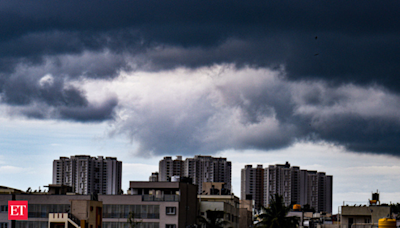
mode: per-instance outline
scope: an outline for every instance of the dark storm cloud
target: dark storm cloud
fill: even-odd
[[[185,1],[181,0],[165,1],[152,0],[148,1],[51,1],[45,0],[32,2],[19,0],[0,3],[0,26],[1,68],[12,67],[14,62],[25,61],[39,64],[44,55],[79,54],[85,51],[99,51],[110,50],[116,53],[127,53],[134,56],[140,54],[154,64],[155,69],[182,66],[196,67],[221,63],[234,63],[240,65],[246,65],[274,67],[284,64],[288,73],[288,77],[293,79],[318,78],[342,82],[351,82],[367,84],[378,83],[397,90],[399,86],[397,76],[400,71],[400,67],[397,63],[400,56],[399,32],[400,24],[400,4],[396,1],[363,1],[303,1],[299,2],[287,1]],[[117,71],[124,66],[123,60],[120,64],[108,66],[110,71]],[[180,54],[185,55],[190,54],[189,58],[181,58]],[[177,48],[172,54],[169,48]],[[238,42],[229,46],[230,42]]]
[[[10,113],[17,113],[33,118],[51,118],[78,121],[100,121],[114,119],[117,107],[130,109],[130,117],[123,121],[117,120],[115,132],[125,132],[140,143],[140,152],[151,151],[156,154],[208,152],[232,148],[239,149],[255,148],[262,149],[282,148],[302,140],[325,141],[342,145],[353,151],[395,153],[400,145],[396,142],[399,114],[398,97],[392,94],[400,91],[398,76],[400,72],[400,4],[396,1],[260,1],[212,0],[200,1],[175,0],[167,1],[152,0],[144,1],[58,1],[42,0],[34,1],[0,1],[0,101],[12,107]],[[241,75],[241,79],[227,81],[209,88],[208,92],[218,97],[218,103],[206,93],[169,107],[174,96],[156,106],[134,107],[130,104],[122,106],[116,97],[111,96],[98,103],[89,101],[85,90],[76,85],[92,79],[111,81],[123,71],[146,70],[160,73],[180,67],[198,70],[202,67],[233,64],[232,77],[243,69],[273,69],[282,75],[272,80],[261,77],[252,78],[258,83],[247,83],[248,75]],[[152,96],[161,92],[157,89]],[[383,104],[374,103],[380,99]]]

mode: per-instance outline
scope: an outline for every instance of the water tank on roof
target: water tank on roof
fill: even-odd
[[[380,219],[379,219],[378,223],[378,227],[381,228],[396,228],[396,220],[394,219],[386,218],[382,218]]]
[[[379,200],[379,193],[377,192],[378,193],[373,193],[372,196],[372,200],[380,201]]]
[[[171,182],[179,182],[180,180],[180,176],[172,176],[171,178]]]

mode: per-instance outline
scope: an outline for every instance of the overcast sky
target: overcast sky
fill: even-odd
[[[380,190],[385,201],[400,202],[400,191],[398,187],[400,165],[400,82],[400,3],[396,1],[246,1],[192,1],[182,0],[160,1],[69,1],[41,0],[35,1],[15,0],[0,2],[0,172],[0,184],[23,189],[49,184],[51,180],[51,162],[59,157],[80,154],[115,156],[124,163],[123,184],[126,190],[129,180],[146,180],[151,172],[158,169],[158,161],[165,155],[181,155],[188,157],[198,154],[224,156],[233,162],[233,181],[235,194],[240,195],[240,170],[246,164],[271,164],[288,162],[302,168],[323,171],[334,176],[334,212],[341,203],[349,200],[366,202],[372,191]]]

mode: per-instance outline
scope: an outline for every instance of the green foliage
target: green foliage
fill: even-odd
[[[209,210],[206,211],[207,217],[200,216],[198,217],[200,224],[205,225],[206,228],[222,228],[227,225],[229,224],[229,222],[224,220],[224,214],[226,214],[222,211],[221,211],[213,210],[215,211]]]
[[[287,217],[288,212],[291,210],[292,205],[286,207],[284,203],[283,197],[277,194],[276,194],[270,198],[270,204],[268,208],[263,208],[264,213],[260,214],[259,216],[260,222],[256,224],[256,227],[265,228],[295,228],[298,226],[298,222],[299,218],[295,217]]]
[[[134,212],[131,211],[131,213],[130,211],[127,219],[127,223],[129,224],[130,228],[139,228],[141,223],[142,223],[142,220],[138,220],[140,221],[134,219]]]

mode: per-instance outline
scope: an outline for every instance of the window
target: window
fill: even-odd
[[[166,207],[166,215],[176,215],[176,207]]]
[[[176,225],[174,224],[166,224],[166,228],[176,228]]]
[[[8,205],[1,205],[0,208],[0,212],[7,212],[8,210]]]
[[[7,228],[8,227],[8,223],[3,222],[1,223],[0,224],[0,228]]]

